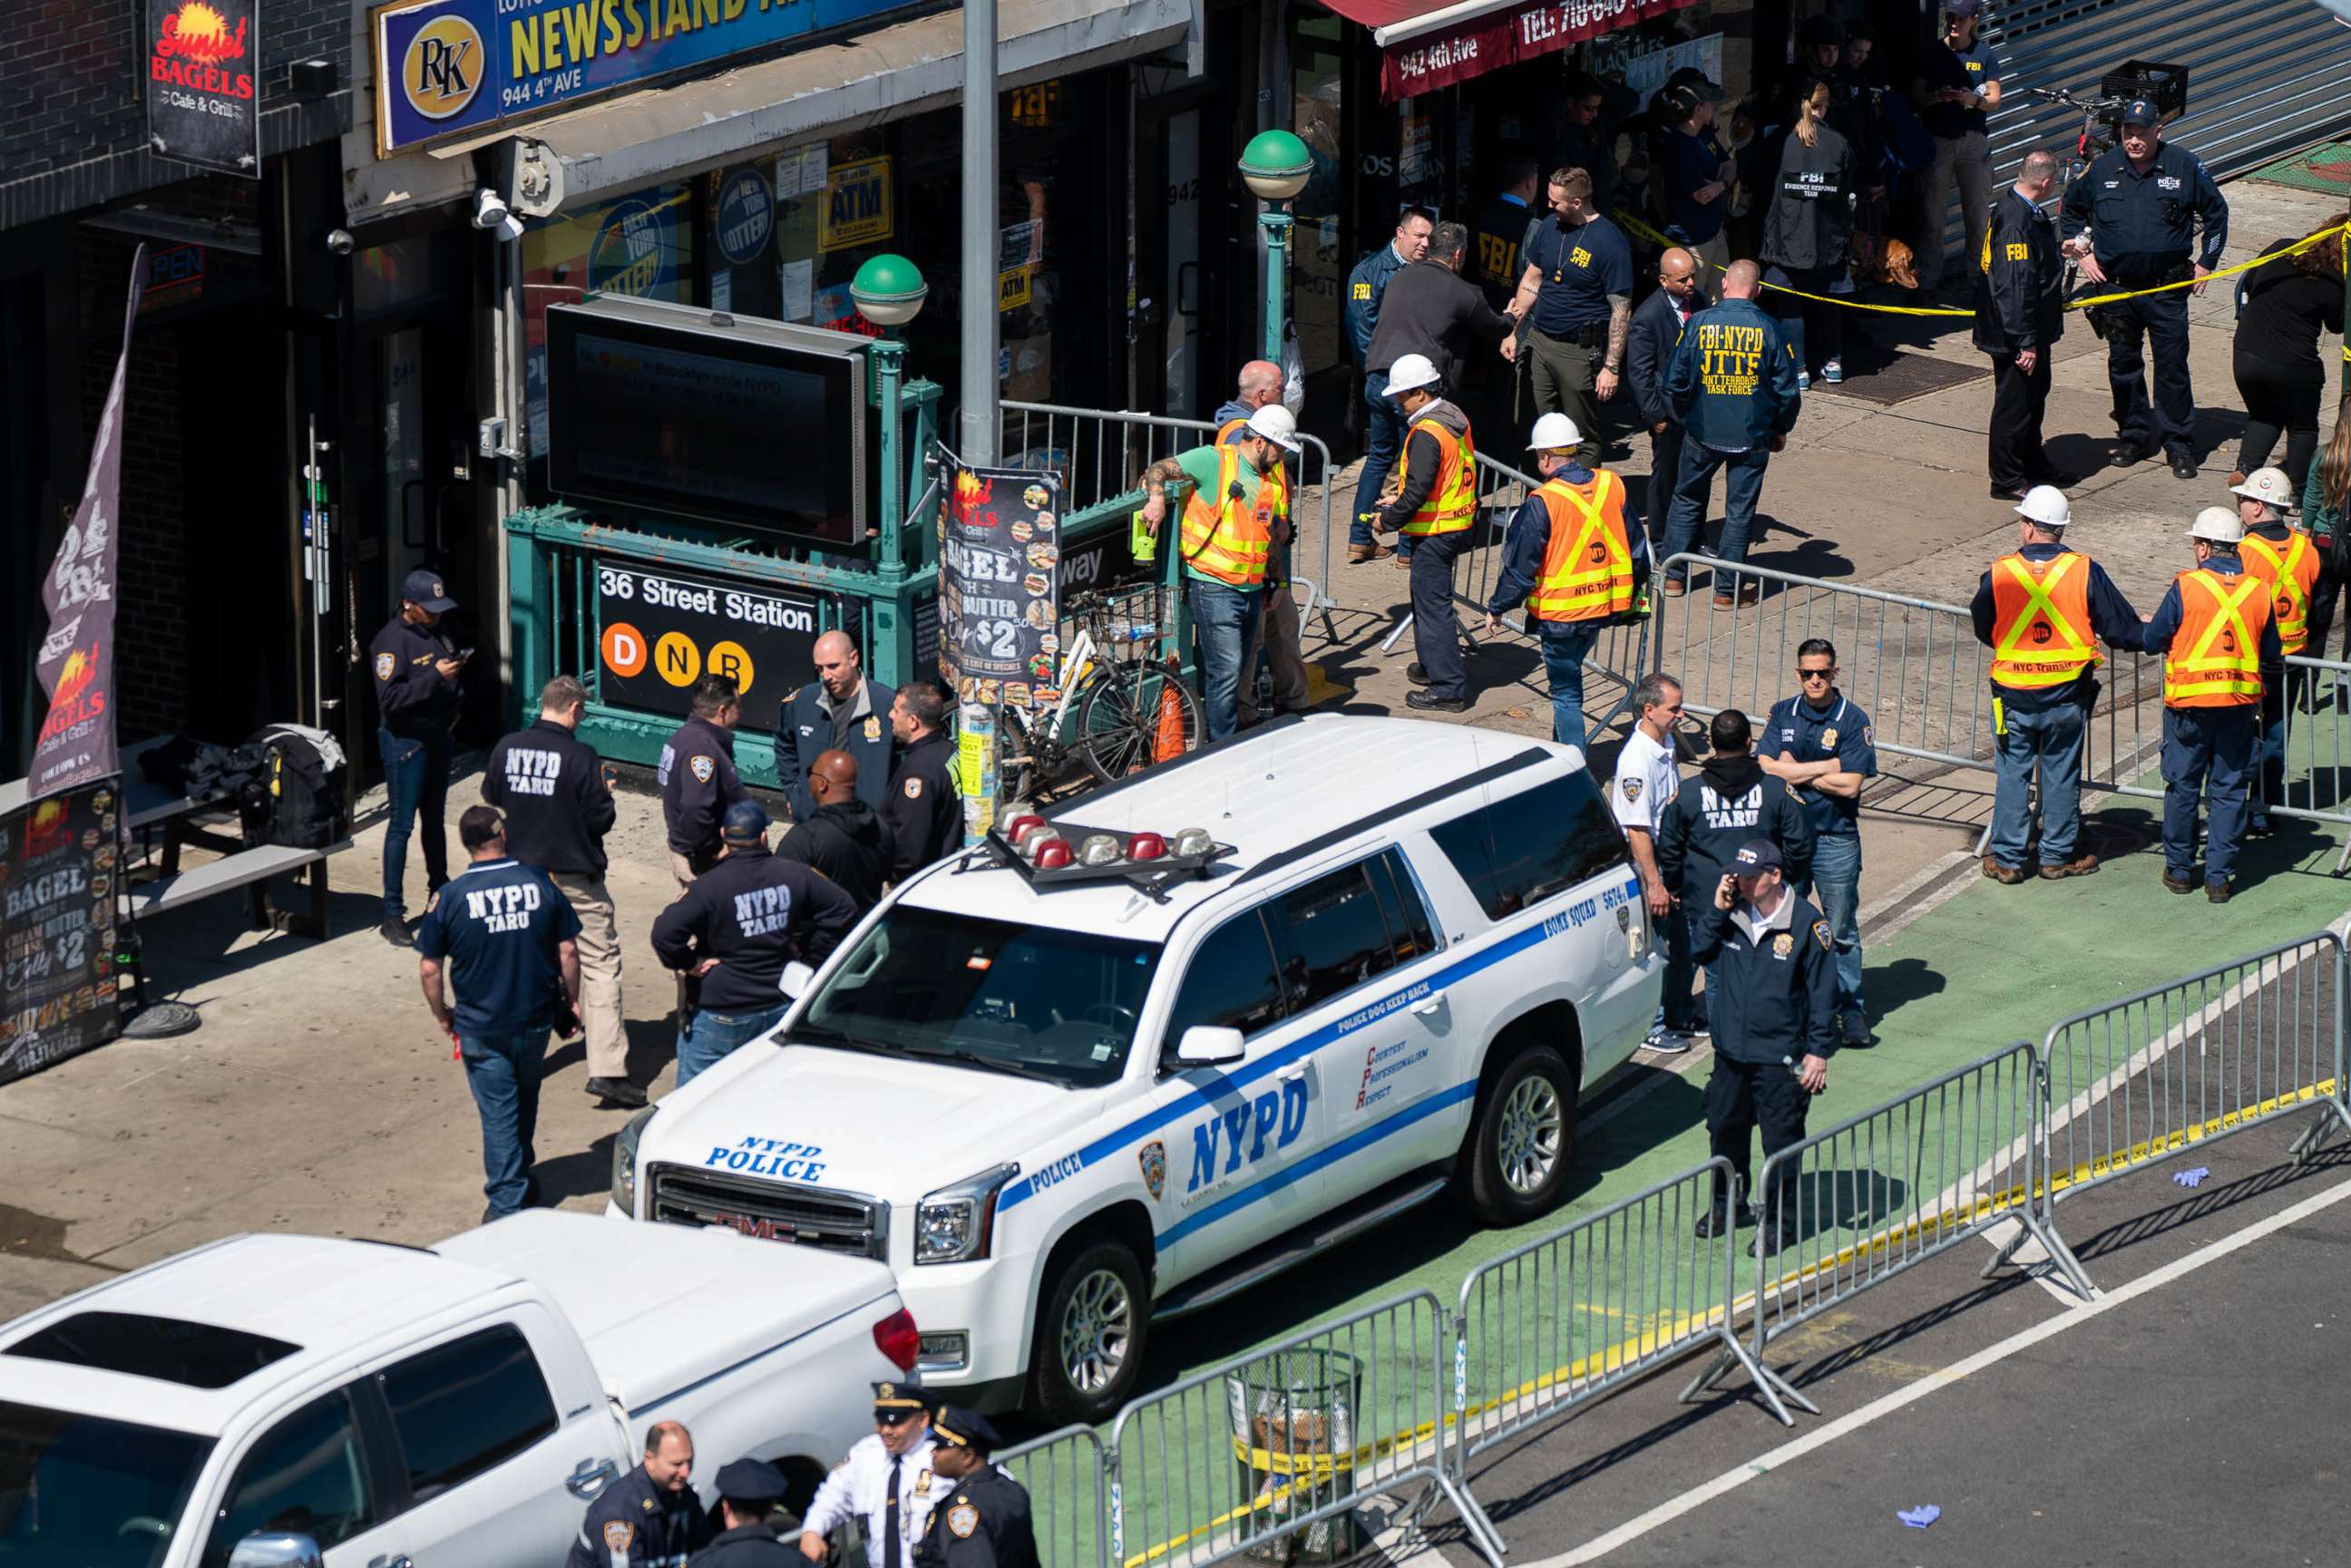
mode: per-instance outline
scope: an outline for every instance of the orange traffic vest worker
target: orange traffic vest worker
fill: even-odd
[[[2202,879],[2210,902],[2226,903],[2232,894],[2235,859],[2248,823],[2250,786],[2254,769],[2264,666],[2274,667],[2283,659],[2268,586],[2245,569],[2239,551],[2243,525],[2231,509],[2210,507],[2199,514],[2189,533],[2199,564],[2179,574],[2144,629],[2143,648],[2163,655],[2165,715],[2163,747],[2165,886],[2178,894],[2194,891],[2197,813],[2200,802],[2210,801]]]
[[[2102,661],[2090,633],[2088,587],[2091,563],[2086,558],[2067,550],[2040,562],[2015,552],[1996,560],[1989,574],[1994,601],[1991,678],[1995,685],[2016,691],[2069,685]]]
[[[1372,527],[1382,532],[1400,529],[1405,537],[1398,553],[1409,555],[1416,646],[1420,657],[1406,672],[1422,688],[1406,694],[1406,705],[1416,710],[1460,713],[1470,706],[1467,673],[1461,655],[1453,584],[1455,562],[1476,537],[1470,529],[1478,512],[1476,449],[1466,413],[1442,396],[1441,378],[1427,355],[1401,355],[1389,369],[1386,395],[1396,402],[1406,424],[1400,489],[1376,514]]]
[[[1644,530],[1626,526],[1625,483],[1612,470],[1586,470],[1578,463],[1579,430],[1565,413],[1551,413],[1537,420],[1534,432],[1535,465],[1545,479],[1511,517],[1497,587],[1486,606],[1489,635],[1502,617],[1524,603],[1532,628],[1539,632],[1552,690],[1555,739],[1564,744],[1585,745],[1582,666],[1602,627],[1629,615],[1650,576],[1651,559]]]
[[[2241,544],[2241,558],[2247,572],[2262,580],[2271,591],[2273,611],[2283,654],[2291,656],[2303,653],[2308,642],[2308,615],[2321,563],[2308,536],[2280,522],[2246,534]]]
[[[1180,535],[1184,565],[1196,574],[1244,590],[1259,588],[1265,579],[1274,521],[1287,517],[1286,480],[1280,463],[1255,476],[1254,496],[1242,482],[1243,455],[1239,446],[1221,444],[1215,447],[1217,471],[1214,488],[1196,484],[1186,507]]]

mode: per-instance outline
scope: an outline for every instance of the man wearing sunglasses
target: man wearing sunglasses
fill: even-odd
[[[1817,903],[1834,935],[1837,1020],[1843,1044],[1863,1048],[1872,1042],[1863,996],[1863,966],[1857,916],[1861,854],[1857,801],[1864,783],[1877,773],[1870,716],[1838,690],[1836,651],[1828,640],[1816,638],[1800,643],[1795,672],[1801,693],[1773,706],[1756,750],[1761,768],[1792,786],[1811,812],[1815,838],[1810,880],[1797,891]]]
[[[934,1440],[925,1391],[911,1383],[874,1383],[875,1434],[854,1444],[843,1464],[828,1476],[804,1517],[799,1549],[811,1563],[822,1563],[827,1555],[826,1535],[854,1515],[862,1521],[869,1568],[911,1568],[914,1544],[922,1539],[932,1510],[948,1485],[932,1470]]]

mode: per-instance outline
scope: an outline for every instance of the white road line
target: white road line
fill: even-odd
[[[1514,1568],[1568,1568],[1593,1563],[1761,1477],[1773,1472],[1929,1395],[2095,1319],[2116,1306],[2162,1288],[2263,1238],[2351,1197],[2351,1180],[2346,1180],[2168,1263],[2065,1314],[2058,1315],[1974,1354],[1730,1469],[1564,1554],[1514,1564]]]

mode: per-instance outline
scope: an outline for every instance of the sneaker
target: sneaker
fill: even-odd
[[[1844,373],[1840,359],[1833,358],[1823,366],[1821,379],[1824,383],[1832,385],[1841,384],[1844,379]]]
[[[1416,661],[1407,664],[1405,674],[1409,682],[1417,686],[1428,685],[1429,678],[1424,664]]]
[[[1981,871],[1984,877],[2005,885],[2017,885],[2026,879],[2026,874],[2022,868],[2009,866],[1996,860],[1993,856],[1987,854],[1982,859]]]
[[[2162,876],[2163,886],[2170,893],[2182,895],[2189,894],[2194,891],[2194,883],[2187,877],[2175,878],[2167,870]]]
[[[1660,1027],[1652,1030],[1644,1040],[1642,1049],[1661,1055],[1677,1055],[1688,1052],[1693,1047],[1693,1039],[1688,1031]]]
[[[400,917],[388,915],[379,927],[380,934],[388,944],[399,948],[412,948],[413,945],[413,937],[403,919]]]
[[[2057,863],[2042,863],[2037,873],[2043,879],[2056,880],[2095,873],[2100,865],[2099,858],[2094,853],[2085,852],[2073,861]]]
[[[624,1108],[640,1109],[650,1103],[645,1092],[624,1078],[598,1077],[589,1079],[584,1085],[587,1093],[600,1101],[599,1109]]]
[[[1865,1049],[1874,1044],[1876,1040],[1862,1011],[1855,1010],[1844,1015],[1840,1021],[1841,1043],[1845,1048]]]
[[[2205,891],[2209,902],[2215,904],[2224,904],[2231,901],[2233,891],[2233,882],[2208,882]]]
[[[1809,390],[1812,378],[1809,371],[1800,367],[1797,375],[1800,392]]]
[[[1434,695],[1426,690],[1414,690],[1406,695],[1407,706],[1416,710],[1448,713],[1461,713],[1468,711],[1471,705],[1467,698],[1443,698]]]

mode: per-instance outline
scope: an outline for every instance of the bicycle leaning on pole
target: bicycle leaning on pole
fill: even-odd
[[[1058,695],[1054,706],[1038,713],[1009,707],[1005,712],[1004,768],[1012,800],[1032,799],[1035,790],[1058,787],[1074,764],[1081,764],[1096,781],[1108,783],[1196,747],[1205,737],[1200,699],[1175,666],[1163,584],[1081,595],[1071,602],[1066,623],[1075,627],[1056,669]]]

